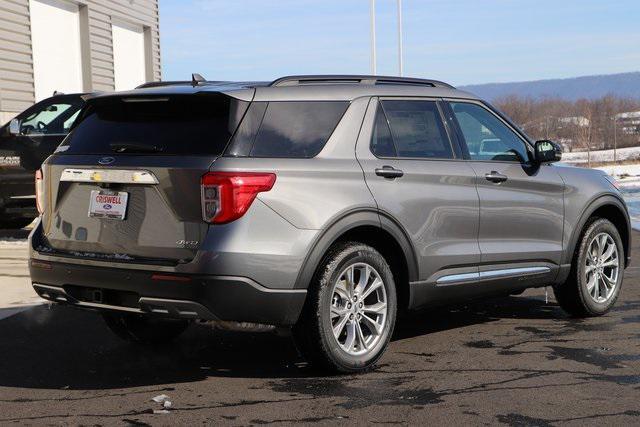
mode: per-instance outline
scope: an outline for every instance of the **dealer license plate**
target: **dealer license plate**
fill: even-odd
[[[125,219],[128,200],[128,193],[124,192],[118,192],[103,190],[93,190],[91,193],[89,209],[89,217],[119,220],[123,220]]]

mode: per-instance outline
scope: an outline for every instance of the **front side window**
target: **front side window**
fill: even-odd
[[[435,101],[404,100],[384,100],[379,103],[371,144],[371,149],[374,154],[379,157],[453,159],[454,155],[436,103]]]
[[[20,130],[23,135],[40,135],[63,134],[68,133],[83,104],[79,98],[77,102],[67,101],[55,102],[47,104],[27,115],[21,122]]]
[[[487,109],[477,104],[460,102],[451,102],[450,104],[465,140],[471,160],[507,161],[516,162],[527,162],[529,158],[525,143],[519,136]]]

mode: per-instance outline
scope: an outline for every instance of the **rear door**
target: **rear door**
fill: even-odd
[[[452,144],[447,126],[443,120],[438,99],[414,99],[383,98],[371,101],[357,147],[357,155],[363,169],[366,180],[382,214],[398,222],[412,242],[419,264],[419,282],[413,284],[413,305],[418,306],[439,296],[435,289],[442,285],[442,289],[453,279],[476,278],[480,259],[477,237],[478,233],[479,203],[476,188],[476,176],[470,165],[461,159],[457,146]]]
[[[140,261],[176,263],[192,260],[204,239],[208,226],[203,220],[201,201],[201,178],[225,148],[249,103],[218,93],[200,95],[101,97],[91,100],[79,123],[53,156],[47,162],[44,169],[45,180],[50,183],[43,223],[47,249],[61,254],[94,259],[116,259],[120,261]]]
[[[480,217],[479,244],[482,255],[481,276],[486,279],[506,277],[517,277],[519,281],[544,283],[554,276],[561,259],[564,209],[563,204],[564,183],[554,167],[547,165],[537,165],[531,162],[532,154],[527,143],[508,123],[480,102],[452,101],[448,104],[455,119],[460,137],[465,143],[463,149],[478,177],[478,191],[480,199]]]

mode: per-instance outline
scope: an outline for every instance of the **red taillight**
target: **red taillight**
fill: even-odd
[[[36,202],[36,206],[39,213],[43,215],[44,209],[44,182],[42,170],[37,170],[35,174],[35,184]]]
[[[221,224],[233,221],[245,214],[255,199],[258,193],[271,190],[276,180],[276,175],[271,173],[215,172],[210,172],[203,176],[201,182],[201,190],[203,219],[207,222]]]

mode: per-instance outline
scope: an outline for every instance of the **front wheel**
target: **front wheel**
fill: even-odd
[[[395,284],[390,267],[382,255],[372,247],[356,242],[348,242],[335,246],[325,257],[309,289],[309,296],[300,321],[294,329],[294,336],[299,347],[305,356],[320,366],[336,372],[356,372],[363,371],[373,366],[382,355],[387,346],[394,328],[397,309]]]
[[[554,293],[559,304],[566,312],[575,317],[599,316],[607,313],[614,305],[619,295],[623,279],[624,260],[625,256],[621,238],[617,229],[611,222],[605,219],[596,219],[587,227],[577,248],[575,253],[569,278],[565,283],[554,287]]]

